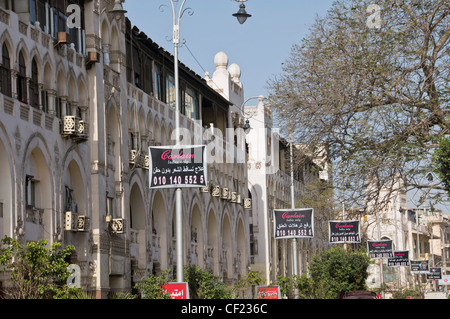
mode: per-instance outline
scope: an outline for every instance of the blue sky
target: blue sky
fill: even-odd
[[[247,12],[252,15],[242,26],[232,14],[238,12],[239,4],[234,0],[187,0],[184,8],[191,8],[195,14],[191,16],[186,14],[182,17],[180,27],[180,37],[188,44],[179,49],[179,60],[204,78],[205,70],[211,74],[215,71],[214,56],[221,51],[225,52],[229,59],[229,64],[234,63],[238,64],[242,70],[241,81],[244,86],[244,92],[245,98],[262,95],[268,97],[267,81],[275,75],[280,74],[282,64],[288,57],[292,46],[299,43],[308,34],[309,29],[317,16],[324,16],[335,0],[293,0],[275,1],[249,0],[245,3]],[[159,9],[161,5],[170,5],[170,0],[126,0],[123,7],[128,11],[126,15],[134,26],[135,25],[155,42],[173,54],[173,45],[171,41],[172,27],[172,12],[166,7],[162,13]],[[416,207],[415,203],[410,200],[421,195],[409,194],[408,207]],[[450,212],[450,204],[437,206],[446,213]]]
[[[204,78],[205,70],[211,74],[215,71],[214,58],[219,51],[225,52],[229,59],[229,64],[234,63],[238,64],[242,70],[241,81],[244,86],[244,92],[245,98],[261,95],[268,96],[267,81],[272,77],[281,72],[281,64],[286,60],[293,45],[299,43],[304,36],[308,34],[308,29],[314,21],[317,15],[324,16],[334,0],[295,0],[275,1],[249,0],[245,3],[247,12],[252,15],[242,26],[232,14],[237,12],[239,8],[239,3],[233,0],[187,0],[184,8],[190,7],[195,13],[191,16],[186,14],[182,17],[180,26],[181,38],[185,40],[187,45],[179,48],[179,60]],[[170,6],[170,0],[126,0],[123,7],[128,11],[126,15],[134,26],[135,25],[155,42],[173,54],[173,45],[170,39],[172,32],[172,13],[167,7],[162,13],[158,8],[164,4]]]

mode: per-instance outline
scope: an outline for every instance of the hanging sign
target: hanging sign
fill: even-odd
[[[410,270],[411,274],[425,274],[429,272],[429,260],[411,260]]]
[[[442,279],[441,278],[438,282],[439,285],[450,285],[450,275],[444,275],[443,274]]]
[[[429,273],[427,273],[427,279],[430,280],[438,280],[442,279],[442,268],[440,267],[431,267]]]
[[[360,223],[356,219],[351,221],[329,221],[329,243],[360,243]]]
[[[206,150],[206,146],[201,145],[199,146],[161,146],[149,147],[150,160],[149,167],[149,184],[151,189],[162,188],[170,188],[207,187],[207,173]]]
[[[188,285],[185,281],[181,283],[169,283],[161,286],[166,290],[167,293],[169,293],[172,299],[189,299],[189,290]]]
[[[393,244],[392,240],[375,240],[373,241],[367,241],[368,253],[370,258],[378,259],[381,258],[389,258],[394,257],[393,248]]]
[[[313,211],[312,207],[307,209],[296,209],[282,210],[278,209],[273,211],[274,229],[274,239],[293,238],[314,238],[313,225]]]
[[[257,286],[256,289],[256,299],[281,299],[280,287],[278,286]]]
[[[390,258],[388,258],[387,265],[390,267],[401,267],[405,266],[409,267],[410,266],[409,255],[409,251],[394,251],[394,257]]]

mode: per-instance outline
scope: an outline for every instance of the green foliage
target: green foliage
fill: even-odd
[[[233,290],[228,288],[225,283],[221,281],[219,277],[207,270],[203,270],[198,266],[194,266],[190,267],[185,267],[184,273],[185,279],[188,283],[190,291],[190,297],[193,299],[233,299]]]
[[[239,279],[238,283],[234,288],[234,292],[241,298],[245,298],[245,293],[249,291],[250,289],[253,298],[254,286],[257,286],[262,285],[263,281],[264,281],[259,272],[253,271],[249,271],[245,277]]]
[[[10,272],[13,287],[5,291],[7,298],[18,299],[52,299],[68,298],[70,294],[76,291],[76,289],[69,289],[66,282],[69,275],[67,268],[70,264],[66,261],[76,248],[72,246],[62,248],[60,243],[53,243],[49,249],[47,240],[41,240],[37,242],[29,242],[24,246],[20,244],[18,240],[6,237],[1,241],[0,258],[1,272]]]
[[[440,139],[439,147],[434,154],[433,160],[435,168],[435,172],[438,174],[444,185],[446,189],[448,195],[450,198],[450,138],[446,137]]]
[[[286,276],[278,275],[277,278],[275,285],[278,285],[280,288],[280,292],[282,296],[291,296],[292,293],[293,283],[291,278]]]
[[[326,250],[313,257],[309,265],[309,272],[310,276],[308,279],[305,275],[295,278],[294,283],[299,291],[299,294],[304,297],[310,297],[320,299],[332,299],[336,298],[338,294],[342,292],[366,289],[365,281],[367,278],[367,268],[370,263],[370,259],[365,252],[349,252],[339,247],[336,247],[330,250]]]
[[[144,278],[138,283],[134,286],[141,294],[142,299],[170,299],[171,297],[170,295],[162,286],[169,283],[170,280],[169,277],[170,270],[166,270],[159,276],[155,275],[151,275]]]
[[[395,299],[405,299],[409,296],[410,297],[412,297],[412,299],[422,299],[423,296],[422,295],[418,289],[414,290],[415,289],[406,289],[400,292],[399,291],[393,292],[393,294],[392,298]]]
[[[298,297],[301,299],[312,299],[314,295],[313,292],[313,287],[311,279],[309,278],[307,274],[304,273],[300,276],[294,276],[293,285],[295,287],[298,289]]]

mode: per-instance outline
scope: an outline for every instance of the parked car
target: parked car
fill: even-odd
[[[342,293],[339,295],[339,299],[378,299],[376,293],[371,291],[349,291],[351,292],[346,292]]]

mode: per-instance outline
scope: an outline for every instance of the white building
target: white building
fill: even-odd
[[[152,145],[173,145],[175,122],[174,57],[158,45],[125,18],[118,19],[109,11],[113,8],[114,0],[83,1],[19,0],[2,0],[0,4],[0,134],[0,235],[16,238],[23,243],[43,239],[77,247],[70,261],[80,266],[82,288],[96,293],[97,298],[106,298],[110,292],[130,288],[145,275],[169,269],[176,270],[175,205],[175,189],[149,189],[148,149]],[[181,127],[187,129],[194,144],[211,144],[208,166],[209,187],[183,190],[183,265],[196,265],[210,270],[228,283],[234,283],[252,268],[266,272],[267,281],[273,281],[277,274],[292,274],[292,259],[287,241],[275,242],[271,237],[270,213],[273,208],[285,206],[290,202],[290,177],[282,169],[272,173],[254,171],[265,167],[265,161],[278,141],[265,139],[266,135],[247,137],[249,153],[241,127],[246,121],[241,111],[244,100],[243,85],[240,81],[240,67],[235,64],[228,65],[228,57],[220,51],[215,58],[216,69],[212,77],[201,78],[185,65],[180,63]],[[252,133],[262,128],[272,129],[270,109],[262,102],[253,109]],[[302,271],[316,250],[325,247],[320,240],[299,241],[299,264]],[[68,27],[68,4],[80,6],[80,27]],[[1,273],[0,282],[4,288],[11,284],[7,274]],[[296,181],[296,195],[306,194],[301,183]],[[259,147],[265,150],[261,161],[254,156]]]
[[[22,243],[46,238],[50,244],[57,241],[77,247],[71,261],[82,268],[82,288],[96,292],[98,298],[105,298],[111,291],[131,288],[144,275],[176,268],[175,237],[175,209],[174,190],[150,190],[148,186],[148,171],[144,162],[148,145],[170,145],[175,124],[173,101],[173,57],[123,18],[118,20],[109,11],[113,6],[113,0],[60,2],[55,8],[49,0],[25,1],[0,1],[0,44],[2,48],[0,110],[0,173],[3,182],[0,191],[0,235],[18,238]],[[249,270],[249,226],[244,201],[247,196],[247,175],[245,162],[239,162],[235,144],[217,137],[216,161],[209,164],[210,189],[187,189],[183,191],[183,253],[185,265],[197,264],[212,271],[226,282],[234,283]],[[233,99],[243,100],[243,92],[234,88],[232,96],[224,97],[211,88],[204,80],[184,65],[180,65],[180,78],[182,94],[182,108],[181,123],[196,139],[209,136],[203,130],[204,124],[224,130],[238,120],[233,111]],[[79,4],[82,13],[81,28],[67,30],[65,4]],[[8,275],[2,274],[1,281],[4,287],[9,286]],[[213,193],[220,185],[221,193]]]
[[[442,267],[445,275],[448,268],[450,236],[448,225],[449,217],[437,211],[422,211],[407,208],[406,192],[396,191],[390,196],[388,205],[382,210],[375,214],[369,215],[364,218],[361,228],[367,240],[393,240],[394,251],[409,251],[409,260],[430,260],[430,267]],[[420,286],[422,290],[435,288],[434,282],[426,279],[426,275],[419,276],[410,272],[410,267],[387,267],[387,261],[382,259],[382,270],[379,261],[369,267],[369,277],[367,281],[368,288],[379,288],[381,283],[385,283],[388,289],[396,290],[408,288],[414,289]]]

